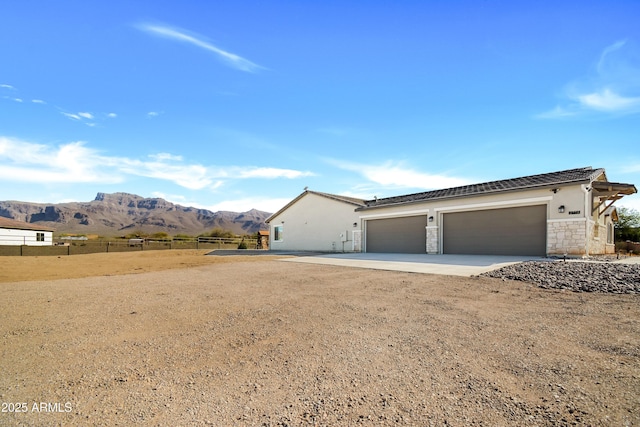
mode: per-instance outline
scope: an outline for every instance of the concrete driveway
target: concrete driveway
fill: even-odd
[[[468,277],[497,269],[509,265],[525,261],[536,260],[540,261],[545,259],[540,257],[514,256],[472,255],[448,255],[369,253],[342,253],[338,254],[325,254],[310,256],[303,256],[283,259],[280,261],[345,266],[351,267],[435,274],[464,276]]]

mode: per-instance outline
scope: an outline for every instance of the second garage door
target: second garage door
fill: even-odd
[[[544,256],[546,252],[546,205],[452,213],[443,214],[443,254],[472,254]]]
[[[366,252],[389,253],[426,253],[426,236],[427,216],[412,216],[398,218],[371,220],[366,221]]]

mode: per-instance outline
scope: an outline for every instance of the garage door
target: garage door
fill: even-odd
[[[366,221],[366,252],[391,253],[426,253],[426,236],[427,216],[412,216],[399,218],[372,220]]]
[[[443,254],[482,254],[505,255],[527,255],[544,256],[546,252],[546,215],[547,209],[545,205],[533,206],[443,214]]]

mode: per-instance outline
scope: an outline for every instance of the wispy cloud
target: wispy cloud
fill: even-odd
[[[636,161],[635,163],[630,163],[622,167],[621,170],[622,173],[635,173],[640,172],[640,161]]]
[[[149,118],[153,118],[158,116],[162,113],[154,111],[151,111],[147,113],[147,117]]]
[[[466,179],[439,174],[433,174],[412,169],[403,162],[397,161],[389,161],[379,164],[364,164],[332,159],[326,159],[328,163],[341,169],[351,171],[359,174],[372,183],[383,188],[404,188],[425,189],[423,190],[453,187],[468,184],[470,181]],[[364,191],[360,188],[359,193]]]
[[[0,84],[0,88],[11,90],[16,90],[14,86],[7,84]]]
[[[143,24],[138,24],[137,28],[150,34],[175,40],[193,45],[215,54],[217,58],[227,65],[231,67],[242,71],[254,73],[264,68],[240,56],[226,51],[217,47],[201,36],[190,33],[184,30],[161,25]]]
[[[257,197],[253,198],[244,198],[228,200],[220,202],[214,205],[204,206],[202,207],[215,212],[218,211],[245,212],[255,208],[269,212],[276,212],[292,200],[289,198],[268,198]]]
[[[578,96],[578,99],[583,106],[596,110],[603,111],[632,111],[637,109],[640,105],[640,97],[624,97],[614,92],[608,88],[604,88],[600,92],[596,92]]]
[[[254,167],[252,168],[243,169],[238,171],[238,176],[241,178],[262,178],[269,179],[284,178],[293,179],[315,175],[313,173],[309,172],[286,169],[267,167]]]
[[[313,175],[309,172],[269,167],[243,166],[234,165],[224,166],[210,166],[186,162],[182,156],[166,153],[156,153],[141,159],[105,155],[89,147],[83,142],[73,142],[56,146],[37,144],[16,139],[0,136],[0,180],[40,183],[84,183],[91,182],[116,183],[125,181],[132,176],[136,176],[172,182],[184,188],[195,190],[208,189],[213,190],[219,188],[227,181],[241,179],[293,179]]]
[[[90,127],[96,126],[96,123],[94,121],[95,117],[92,113],[88,112],[69,113],[62,111],[61,114],[70,119],[81,122]]]
[[[559,119],[597,114],[618,115],[624,115],[640,113],[640,65],[637,61],[639,51],[629,40],[620,40],[603,49],[590,75],[567,84],[563,90],[561,102],[552,109],[536,115],[535,118],[544,119]]]
[[[39,99],[32,99],[31,102],[37,104],[45,104],[47,103],[43,100]]]

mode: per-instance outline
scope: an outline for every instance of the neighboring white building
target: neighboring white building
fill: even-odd
[[[615,252],[613,225],[616,214],[612,204],[624,196],[638,192],[634,185],[608,182],[604,169],[581,168],[366,201],[310,191],[306,191],[269,218],[272,249],[293,250],[386,252],[399,253],[534,255],[595,255]]]
[[[0,217],[0,245],[9,245],[18,246],[22,245],[37,246],[47,246],[53,244],[53,229],[34,225],[27,223],[10,219],[4,217]]]

